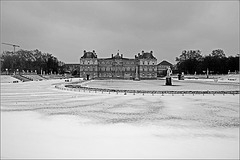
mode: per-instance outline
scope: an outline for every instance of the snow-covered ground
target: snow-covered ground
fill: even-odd
[[[11,83],[15,82],[20,83],[21,81],[20,80],[8,75],[0,75],[0,83]]]
[[[172,81],[172,85],[170,86],[165,85],[166,80],[143,80],[139,81],[125,80],[94,80],[85,84],[89,87],[96,88],[114,89],[131,90],[142,90],[163,91],[180,91],[178,90],[185,91],[205,91],[209,90],[220,91],[228,91],[239,90],[239,86],[240,86],[238,83],[220,83],[216,82],[212,79],[197,80],[193,79],[185,80],[179,80],[173,79]]]
[[[118,94],[78,92],[65,91],[54,88],[53,84],[64,82],[64,80],[51,80],[44,81],[9,84],[1,84],[1,158],[218,158],[239,158],[239,95],[173,95],[133,95],[129,95]]]

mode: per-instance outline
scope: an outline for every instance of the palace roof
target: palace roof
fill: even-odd
[[[97,56],[94,50],[93,51],[93,52],[88,51],[90,52],[86,52],[84,49],[84,55],[80,58],[97,58]]]
[[[173,65],[169,62],[165,60],[164,60],[157,65],[160,65],[171,66]]]
[[[135,57],[139,59],[156,59],[153,55],[153,51],[147,52],[142,51],[142,54],[138,53],[137,57],[136,55]]]

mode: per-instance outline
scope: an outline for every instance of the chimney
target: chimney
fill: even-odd
[[[93,50],[93,53],[95,53],[95,50]]]
[[[87,50],[84,50],[84,54],[86,51]]]
[[[113,55],[112,53],[112,57],[113,59]]]
[[[144,51],[141,52],[144,53]]]
[[[153,53],[153,51],[150,51],[150,53]]]
[[[123,54],[121,54],[121,58],[123,58]]]

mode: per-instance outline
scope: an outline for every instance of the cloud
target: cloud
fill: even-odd
[[[239,2],[217,2],[213,1],[193,2],[174,2],[152,1],[148,2],[104,1],[73,1],[69,2],[65,1],[43,1],[13,2],[2,1],[2,40],[9,42],[21,44],[21,46],[27,49],[38,49],[50,52],[63,61],[78,63],[79,59],[82,55],[83,50],[95,50],[99,53],[98,57],[109,57],[112,53],[116,53],[118,49],[123,52],[125,57],[132,57],[142,50],[153,50],[155,55],[159,61],[166,59],[174,64],[175,57],[180,55],[183,49],[200,49],[207,55],[212,49],[221,48],[228,54],[236,55],[239,50],[238,46],[239,42],[239,10],[238,6]]]

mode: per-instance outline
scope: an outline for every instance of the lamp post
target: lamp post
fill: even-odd
[[[207,73],[206,71],[207,75],[207,78],[209,78],[209,71],[207,67]]]
[[[136,67],[135,80],[137,81],[141,80],[139,79],[138,70],[138,66],[136,66]]]

